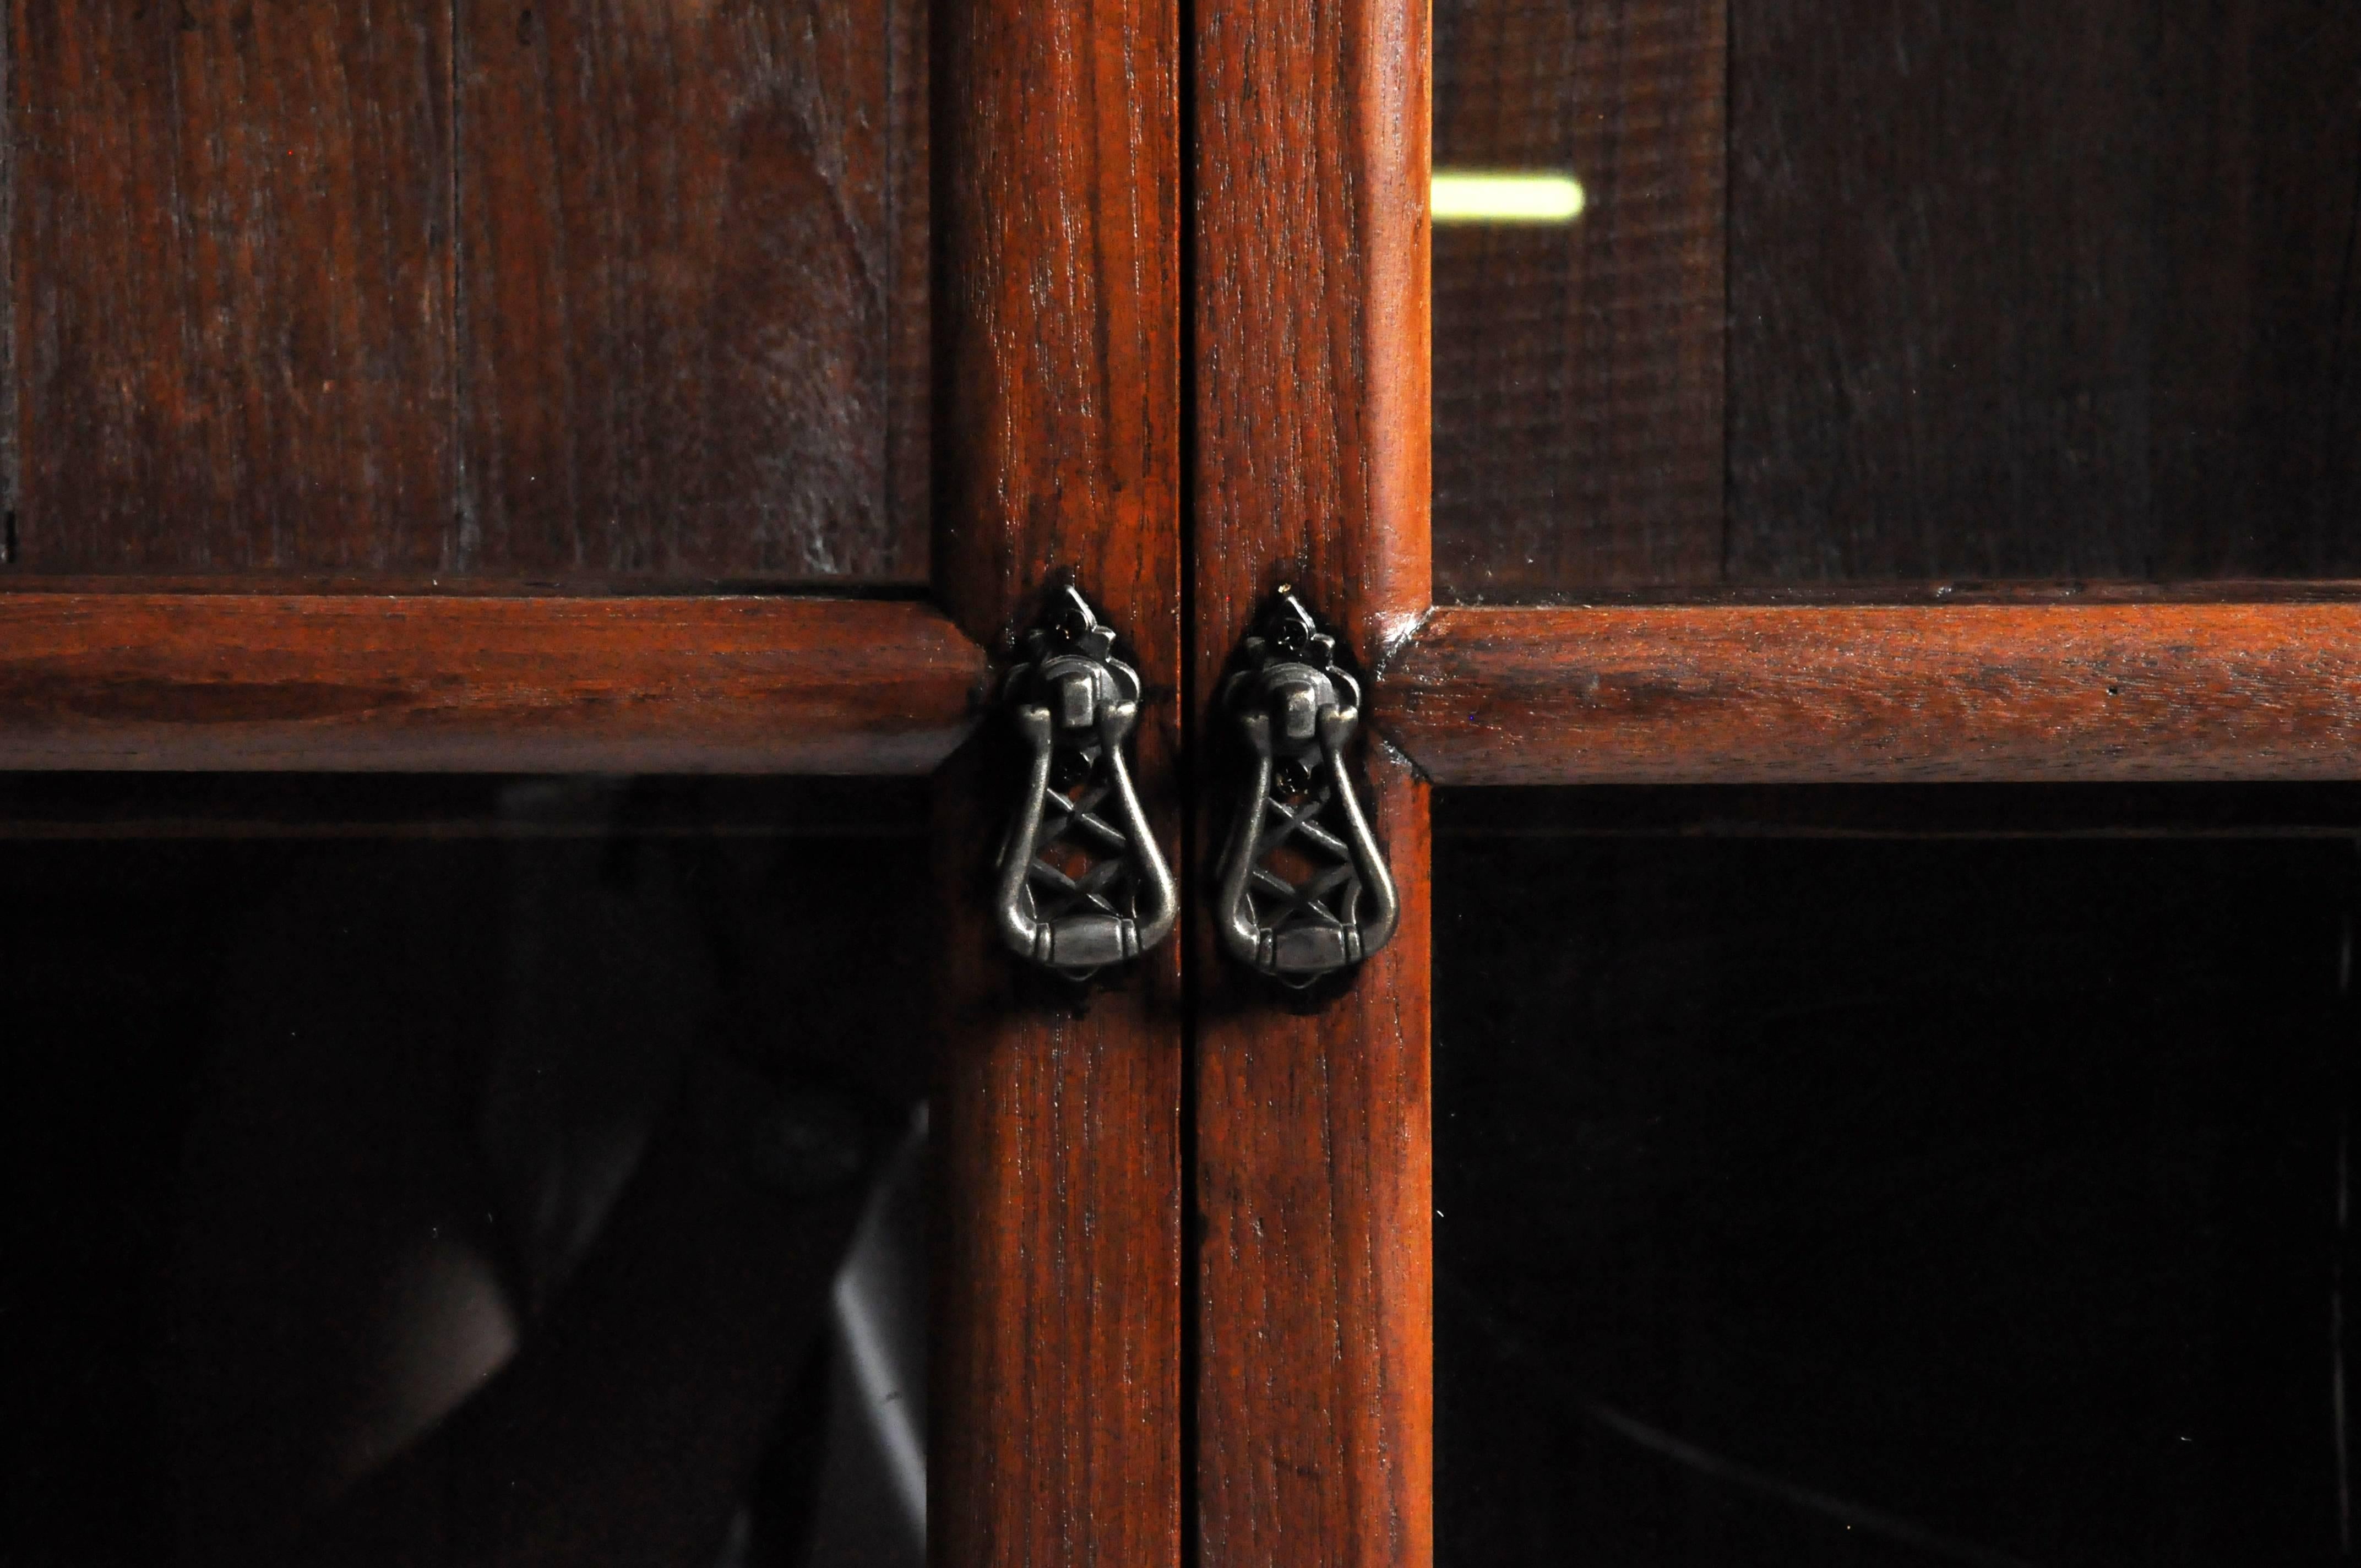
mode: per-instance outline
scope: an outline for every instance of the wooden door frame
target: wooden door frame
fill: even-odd
[[[1180,865],[1177,780],[1180,717],[1173,688],[1181,643],[1179,8],[1169,0],[1097,0],[1047,9],[1022,0],[940,0],[935,24],[938,454],[936,569],[952,614],[971,636],[1006,652],[1010,613],[1055,570],[1070,570],[1133,648],[1146,683],[1135,776],[1170,864]],[[930,1345],[929,1557],[944,1566],[1177,1563],[1181,1553],[1180,1124],[1182,1023],[1178,944],[1166,943],[1115,985],[1082,999],[1043,993],[1001,947],[989,917],[988,861],[1004,827],[981,803],[1001,799],[976,745],[953,757],[936,784],[937,892],[949,900],[937,1099],[936,1190],[947,1200],[930,1262],[937,1299]]]
[[[1403,910],[1399,934],[1343,996],[1307,1014],[1251,997],[1218,966],[1202,912],[1194,934],[1192,1260],[1197,1559],[1209,1568],[1309,1564],[1418,1568],[1433,1561],[1433,1206],[1429,1078],[1432,783],[1472,784],[2334,780],[2361,777],[2361,586],[2216,583],[2183,589],[2069,585],[1692,596],[1675,603],[1626,594],[1549,608],[1460,608],[1433,602],[1429,503],[1431,13],[1427,0],[1260,0],[1195,8],[1191,102],[1195,541],[1191,714],[1206,735],[1215,676],[1262,594],[1290,578],[1344,625],[1376,675],[1366,762]],[[1220,796],[1199,746],[1200,798]]]
[[[2339,586],[1996,591],[1978,604],[1921,597],[1476,609],[1433,604],[1429,523],[1429,11],[1424,0],[1205,0],[1190,13],[1185,239],[1179,8],[1108,0],[1046,11],[1011,0],[941,0],[933,17],[938,519],[930,598],[560,591],[358,579],[0,580],[0,769],[760,772],[937,774],[948,944],[931,1532],[942,1563],[1178,1562],[1279,1563],[1422,1564],[1433,1558],[1429,784],[2353,777],[2361,726],[2361,595]],[[1207,735],[1216,676],[1262,594],[1290,577],[1344,627],[1376,674],[1365,765],[1404,906],[1397,937],[1342,996],[1312,1013],[1286,1010],[1224,968],[1193,915],[1185,986],[1178,945],[1079,1014],[1016,997],[964,880],[989,850],[969,751],[1012,608],[1055,569],[1073,569],[1137,644],[1152,685],[1139,771],[1169,852],[1193,883],[1173,776],[1184,713]],[[1182,1026],[1190,1016],[1193,1227],[1182,1289]],[[1187,755],[1202,803],[1223,798],[1202,745]],[[1195,1363],[1183,1394],[1183,1313]]]
[[[1181,303],[1178,7],[1165,0],[1093,0],[1048,11],[1013,0],[939,0],[932,13],[935,519],[928,596],[781,595],[320,576],[46,578],[0,572],[0,770],[934,774],[935,889],[910,889],[915,917],[939,936],[940,1064],[934,1113],[937,1208],[929,1446],[929,1554],[944,1564],[1177,1563],[1181,1551],[1180,991],[1177,945],[1080,1008],[1026,991],[975,897],[1002,828],[978,803],[1000,795],[970,739],[990,709],[994,657],[1012,648],[1011,617],[1053,573],[1071,572],[1129,641],[1148,680],[1138,738],[1140,790],[1170,857],[1178,857]]]
[[[1380,672],[1431,601],[1427,11],[1422,0],[1268,0],[1235,6],[1213,1],[1194,11],[1192,305],[1195,405],[1192,718],[1210,738],[1219,674],[1265,595],[1291,580]],[[1375,735],[1363,749],[1372,816],[1402,900],[1395,936],[1337,998],[1306,1013],[1220,961],[1202,902],[1191,929],[1197,1560],[1206,1564],[1417,1565],[1432,1560],[1432,1228],[1429,1085],[1429,784],[1398,747]],[[1219,842],[1213,809],[1231,795],[1208,772],[1218,747],[1195,747],[1201,843]]]

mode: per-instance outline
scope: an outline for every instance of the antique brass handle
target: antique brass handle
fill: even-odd
[[[1335,643],[1290,589],[1284,587],[1244,648],[1243,665],[1224,685],[1224,705],[1235,718],[1245,746],[1241,796],[1221,866],[1215,920],[1224,947],[1238,962],[1299,987],[1371,956],[1391,938],[1400,914],[1396,890],[1348,775],[1345,755],[1358,721],[1359,684],[1335,659]],[[1283,853],[1298,862],[1290,868],[1273,860]]]
[[[1177,915],[1177,889],[1146,819],[1125,762],[1124,750],[1137,724],[1141,688],[1137,671],[1112,653],[1115,638],[1078,591],[1068,587],[1049,622],[1027,634],[1029,659],[1009,676],[1005,699],[1028,762],[1023,792],[1001,853],[995,904],[997,925],[1007,946],[1022,958],[1080,981],[1107,965],[1137,958],[1170,935]]]

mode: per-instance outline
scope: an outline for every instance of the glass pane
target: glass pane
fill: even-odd
[[[0,811],[0,948],[9,956],[5,1095],[15,1237],[5,1285],[14,1458],[0,1507],[0,1559],[35,1564],[289,1560],[300,1540],[334,1562],[475,1560],[469,1542],[594,1542],[612,1561],[874,1565],[924,1563],[923,1018],[887,966],[905,959],[907,894],[927,874],[916,792],[893,782],[848,787],[281,779],[153,785],[9,780]]]
[[[2007,799],[1922,838],[1860,831],[1790,799],[1764,819],[1610,810],[1578,794],[1503,814],[1466,795],[1443,797],[1437,858],[1436,1175],[1438,1561],[1448,1565],[1575,1560],[1626,1564],[2332,1563],[2350,1541],[2343,1278],[2351,1252],[2345,1189],[2353,1017],[2343,988],[2356,861],[2349,839],[2277,836],[2257,822],[2204,836],[2080,836],[2105,815],[2076,804],[2076,836],[2025,836]]]
[[[1576,7],[1522,0],[1441,0],[1435,10],[1435,527],[1437,590],[1456,600],[1546,599],[1609,590],[2066,578],[2137,581],[2352,576],[2361,569],[2361,325],[2354,239],[2361,165],[2361,10],[2305,0],[1952,7],[1892,0]],[[1534,200],[1550,182],[1579,186],[1580,204]],[[1521,175],[1524,185],[1471,182],[1475,173]]]
[[[456,579],[681,585],[926,582],[930,523],[928,8],[921,0],[776,0],[592,7],[506,0],[497,4],[219,5],[45,13],[9,40],[10,389],[0,455],[0,566],[43,574],[322,574],[447,587]]]

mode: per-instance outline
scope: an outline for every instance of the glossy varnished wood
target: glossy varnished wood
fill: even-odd
[[[1690,607],[1438,610],[1384,674],[1378,703],[1381,728],[1439,783],[1477,784],[2244,779],[2323,780],[2361,776],[2361,605],[2266,603]]]
[[[990,919],[990,871],[1016,783],[1009,756],[984,737],[937,779],[937,883],[946,909],[936,970],[943,1006],[935,1115],[939,1207],[935,1333],[930,1343],[929,1554],[945,1568],[1172,1568],[1181,1561],[1180,1005],[1178,943],[1166,945],[1087,997],[1028,971],[1002,946]],[[935,7],[938,443],[937,593],[970,635],[1004,651],[1011,621],[1055,572],[1071,572],[1127,641],[1146,685],[1134,775],[1168,856],[1180,867],[1178,821],[1180,333],[1177,9],[1166,0],[1098,0],[1045,9],[1018,0],[950,0]]]
[[[22,479],[10,498],[19,565],[43,571],[439,567],[455,495],[450,10],[376,1],[236,5],[45,3],[14,6],[10,45],[16,437]]]
[[[1371,0],[1334,7],[1288,0],[1266,6],[1200,8],[1195,24],[1196,499],[1191,699],[1200,849],[1220,844],[1237,788],[1213,704],[1222,669],[1264,595],[1288,578],[1368,658],[1410,629],[1429,597],[1427,19],[1424,5]],[[1432,1560],[1428,1025],[1428,806],[1425,784],[1373,738],[1363,757],[1375,824],[1403,900],[1393,942],[1325,1000],[1306,1008],[1221,959],[1205,919],[1191,923],[1197,1232],[1194,1281],[1197,1558],[1209,1568],[1417,1568]]]
[[[1150,685],[1171,685],[1179,645],[1178,568],[1180,280],[1174,12],[1156,0],[1109,0],[1051,14],[964,0],[938,18],[939,255],[945,287],[936,307],[941,506],[936,540],[938,592],[956,620],[980,641],[1006,649],[1019,598],[1038,591],[1053,571],[1068,568],[1141,652]]]
[[[1355,974],[1345,989],[1310,1010],[1234,969],[1202,938],[1191,959],[1200,968],[1196,1055],[1198,1256],[1198,1511],[1202,1560],[1208,1564],[1421,1564],[1433,1561],[1433,1321],[1428,786],[1401,758],[1378,751],[1367,759],[1370,812],[1403,902],[1394,939]]]
[[[358,596],[302,597],[18,593],[0,596],[0,769],[61,769],[925,773],[967,733],[983,672],[983,652],[938,612],[921,604],[750,598],[579,599]]]
[[[1649,0],[1609,5],[1545,5],[1524,0],[1444,0],[1435,9],[1435,165],[1440,168],[1569,174],[1587,197],[1580,217],[1567,225],[1455,225],[1436,230],[1434,272],[1435,568],[1438,596],[1454,600],[1515,599],[1601,585],[1712,582],[1720,574],[1723,526],[1728,10],[1721,0]]]
[[[465,465],[451,560],[458,569],[914,579],[925,571],[924,395],[924,323],[923,209],[905,210],[926,164],[922,52],[910,48],[916,0],[849,6],[805,4],[622,7],[467,0],[456,6]],[[917,420],[917,445],[895,424]]]
[[[1193,240],[1199,567],[1196,669],[1201,680],[1215,671],[1248,622],[1255,598],[1292,573],[1323,614],[1342,620],[1364,656],[1404,633],[1431,597],[1427,11],[1418,0],[1364,0],[1334,8],[1297,0],[1263,10],[1208,6],[1196,20],[1196,225]]]

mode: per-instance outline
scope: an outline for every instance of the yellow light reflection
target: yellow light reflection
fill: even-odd
[[[1546,172],[1454,170],[1435,170],[1432,175],[1430,207],[1434,224],[1567,224],[1578,217],[1585,207],[1585,192],[1579,181],[1567,174]]]

